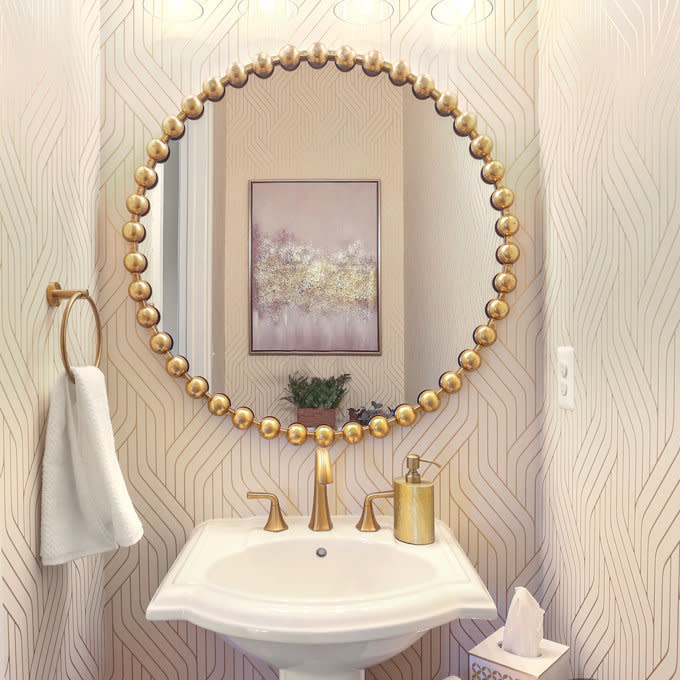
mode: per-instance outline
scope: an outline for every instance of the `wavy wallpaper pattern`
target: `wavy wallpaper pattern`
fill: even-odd
[[[540,73],[539,110],[546,241],[545,330],[547,355],[543,474],[545,478],[541,575],[535,582],[547,607],[547,628],[572,645],[572,666],[584,677],[658,680],[680,677],[680,341],[680,308],[674,300],[680,285],[680,69],[680,9],[675,2],[656,1],[600,2],[539,0]],[[577,411],[557,409],[555,348],[563,343],[575,346]]]
[[[0,677],[10,680],[44,680],[56,678],[99,680],[103,671],[104,642],[102,617],[103,559],[98,556],[61,566],[42,568],[39,557],[41,466],[49,389],[63,369],[59,352],[59,330],[64,307],[49,309],[44,295],[48,282],[58,280],[64,287],[98,289],[95,263],[96,211],[99,164],[99,7],[96,1],[68,0],[58,4],[41,1],[4,0],[0,5],[0,121],[3,131],[0,160],[0,442],[2,459],[0,465],[0,569],[2,580],[0,618]],[[76,364],[94,356],[92,312],[75,304],[69,325],[69,356]]]
[[[195,524],[209,518],[264,513],[263,503],[245,500],[246,490],[264,488],[281,495],[284,513],[307,514],[311,507],[313,446],[292,447],[283,439],[265,443],[256,432],[237,432],[228,421],[211,417],[204,405],[191,402],[148,348],[148,336],[135,325],[133,303],[124,296],[129,279],[120,262],[125,251],[120,232],[134,168],[145,160],[142,150],[162,119],[209,76],[223,71],[232,58],[248,59],[252,35],[237,25],[235,8],[209,1],[202,19],[178,37],[163,32],[136,3],[102,2],[102,69],[105,77],[102,168],[104,239],[99,253],[108,352],[107,375],[120,456],[147,532],[138,547],[112,555],[105,568],[105,629],[109,631],[106,678],[135,679],[276,678],[275,671],[256,659],[246,657],[214,635],[186,624],[149,624],[144,619],[144,608]],[[485,354],[485,367],[440,409],[409,430],[396,429],[386,440],[368,440],[353,448],[339,443],[331,449],[335,482],[331,491],[333,512],[359,514],[364,493],[386,486],[399,472],[404,455],[412,450],[426,452],[443,465],[437,476],[437,515],[453,526],[504,615],[513,584],[540,567],[535,525],[540,467],[540,369],[539,343],[541,303],[535,281],[543,262],[535,250],[533,206],[538,188],[538,147],[534,100],[537,41],[535,4],[504,3],[487,23],[460,35],[459,49],[452,52],[434,50],[421,33],[424,6],[400,7],[391,24],[391,36],[380,45],[387,56],[408,58],[414,71],[431,71],[438,81],[461,93],[462,107],[470,106],[479,115],[480,127],[496,140],[497,155],[508,165],[508,184],[517,190],[522,231],[518,238],[524,254],[518,269],[522,290],[512,295],[513,317],[500,327],[500,341]],[[373,680],[431,680],[455,673],[467,676],[467,650],[501,623],[464,621],[432,631],[410,649],[366,674]],[[287,39],[303,47],[319,39],[332,46],[355,40],[337,34],[339,22],[308,16]]]
[[[358,513],[363,494],[389,483],[407,451],[426,451],[444,466],[436,476],[436,515],[451,525],[497,603],[500,616],[495,622],[460,621],[431,632],[404,653],[366,673],[371,680],[439,680],[454,672],[467,679],[467,650],[501,624],[515,585],[528,585],[546,608],[546,635],[571,645],[572,674],[607,680],[672,680],[678,677],[680,552],[678,407],[680,354],[678,306],[672,297],[680,285],[680,248],[677,211],[680,83],[677,72],[680,12],[672,1],[499,0],[491,19],[456,35],[449,51],[438,49],[425,4],[401,5],[375,40],[387,56],[408,58],[416,71],[431,71],[477,113],[508,168],[507,183],[516,190],[522,254],[511,315],[499,328],[499,339],[461,391],[409,430],[396,430],[386,439],[333,447],[333,512]],[[144,619],[145,606],[195,524],[212,517],[262,514],[264,506],[245,500],[245,490],[263,487],[281,494],[285,513],[308,513],[311,504],[312,446],[295,447],[238,431],[186,397],[147,347],[148,335],[136,325],[121,261],[125,250],[120,233],[133,172],[160,120],[207,76],[222,72],[231,59],[249,57],[251,46],[272,39],[238,23],[235,5],[205,0],[205,15],[177,41],[134,0],[53,3],[7,0],[0,5],[1,120],[10,133],[0,147],[2,210],[0,241],[0,345],[2,618],[0,676],[10,680],[79,678],[141,680],[275,680],[275,670],[200,629],[183,623],[151,624]],[[146,531],[140,545],[59,568],[41,568],[38,557],[40,462],[49,388],[60,368],[57,339],[60,312],[46,309],[43,287],[50,280],[94,289],[105,326],[105,371],[120,462]],[[365,49],[366,34],[348,35],[321,3],[309,8],[287,37],[297,44],[350,42]],[[574,344],[577,358],[577,412],[558,411],[553,381],[555,345]],[[73,335],[86,338],[92,322],[86,314],[74,318]],[[91,355],[85,340],[78,361]]]

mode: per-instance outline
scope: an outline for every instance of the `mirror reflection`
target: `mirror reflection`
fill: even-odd
[[[299,420],[294,404],[285,399],[302,378],[322,378],[314,383],[325,398],[342,392],[333,425],[339,426],[363,411],[389,414],[389,409],[403,402],[415,403],[421,389],[436,388],[441,372],[457,368],[458,353],[473,345],[472,330],[485,319],[484,304],[493,296],[492,279],[498,268],[494,254],[499,241],[493,229],[497,213],[489,204],[490,189],[480,179],[481,162],[468,155],[468,141],[454,134],[451,118],[437,116],[431,101],[417,101],[408,87],[396,88],[385,77],[369,78],[359,71],[299,69],[291,72],[278,71],[266,81],[252,76],[246,88],[229,88],[222,102],[208,105],[202,118],[190,123],[182,140],[171,142],[170,160],[158,166],[159,184],[147,193],[152,208],[146,219],[149,234],[142,248],[149,259],[148,275],[161,316],[160,328],[174,336],[174,352],[188,356],[192,374],[205,376],[213,392],[226,392],[234,406],[248,405],[258,418],[273,414],[285,425]],[[338,390],[338,377],[348,375]]]

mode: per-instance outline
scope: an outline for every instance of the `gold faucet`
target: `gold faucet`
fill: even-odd
[[[317,448],[315,458],[314,487],[313,506],[309,524],[309,528],[314,531],[328,531],[333,528],[328,504],[327,489],[327,485],[333,481],[332,474],[329,451],[325,448]]]

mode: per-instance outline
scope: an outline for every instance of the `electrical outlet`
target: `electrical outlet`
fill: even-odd
[[[557,370],[558,392],[558,403],[559,407],[569,410],[575,410],[574,367],[574,348],[569,346],[562,346],[557,348]]]

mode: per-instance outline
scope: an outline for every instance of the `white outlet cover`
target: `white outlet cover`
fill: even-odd
[[[561,346],[557,348],[557,373],[558,403],[559,407],[569,410],[575,410],[575,383],[574,379],[575,365],[575,355],[574,348],[570,346]]]

